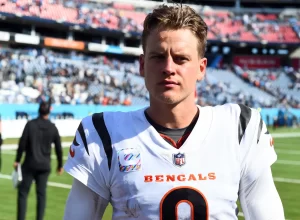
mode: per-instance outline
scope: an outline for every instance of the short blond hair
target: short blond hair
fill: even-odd
[[[204,57],[207,41],[207,29],[208,29],[206,24],[199,14],[192,8],[188,6],[177,5],[173,6],[161,5],[156,8],[150,13],[146,17],[144,23],[144,28],[142,34],[142,44],[143,50],[145,53],[147,39],[151,32],[152,31],[157,28],[169,30],[188,29],[197,37],[198,41],[198,52],[200,57]]]

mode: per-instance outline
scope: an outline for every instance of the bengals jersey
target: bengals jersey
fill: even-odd
[[[267,129],[258,111],[242,105],[232,104],[227,104],[222,106],[210,107],[198,107],[200,112],[198,119],[191,133],[179,149],[175,148],[168,143],[163,138],[146,119],[143,109],[131,112],[113,112],[97,113],[82,120],[70,149],[69,157],[65,165],[65,170],[75,178],[112,204],[113,208],[113,219],[143,219],[160,220],[191,219],[200,220],[217,219],[228,220],[237,219],[236,212],[239,189],[258,177],[263,171],[276,161],[277,157],[274,150],[272,138]]]

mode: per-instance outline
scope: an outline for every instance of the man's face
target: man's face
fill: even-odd
[[[194,100],[195,85],[197,80],[201,80],[204,76],[206,68],[207,60],[206,58],[200,58],[198,51],[198,40],[191,31],[187,29],[171,30],[165,30],[161,31],[156,29],[151,32],[147,39],[145,50],[145,54],[140,56],[140,74],[145,77],[145,83],[150,95],[151,99],[155,99],[166,104],[177,104],[183,101],[189,97]]]

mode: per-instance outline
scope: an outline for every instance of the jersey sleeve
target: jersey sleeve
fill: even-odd
[[[68,220],[73,219],[71,220],[93,219],[101,219],[109,202],[108,200],[104,199],[93,191],[84,185],[80,182],[74,178],[73,184],[71,189],[66,203],[64,216],[64,220]]]
[[[257,110],[248,108],[251,110],[250,114],[251,116],[248,124],[245,130],[244,136],[241,141],[242,155],[242,171],[241,173],[243,181],[253,181],[260,176],[261,172],[272,165],[277,159],[277,155],[274,149],[273,139],[271,135],[268,131],[266,125],[262,119],[260,114]]]
[[[266,170],[262,171],[259,177],[254,181],[250,183],[244,187],[241,187],[239,193],[239,197],[245,219],[250,219],[261,220],[270,219],[283,220],[285,219],[283,206],[281,200],[274,183],[272,176],[272,172],[270,166]],[[267,211],[271,209],[273,211]]]
[[[70,147],[69,151],[68,158],[64,166],[65,171],[85,185],[106,200],[110,200],[109,181],[109,171],[107,165],[106,158],[104,155],[102,142],[95,129],[92,122],[91,117],[87,117],[81,121],[76,132],[73,142]]]

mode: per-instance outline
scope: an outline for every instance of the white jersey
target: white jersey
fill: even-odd
[[[244,186],[260,175],[260,173],[276,161],[277,157],[273,147],[272,137],[267,131],[258,111],[242,105],[232,104],[227,104],[222,106],[210,107],[199,107],[200,115],[193,130],[179,150],[175,148],[165,141],[149,123],[144,114],[145,109],[131,112],[108,112],[95,114],[83,119],[76,133],[65,168],[67,172],[105,199],[109,200],[113,207],[113,219],[156,220],[195,219],[199,220],[216,219],[228,220],[237,219],[236,211],[239,188]],[[103,116],[106,127],[100,122]]]

